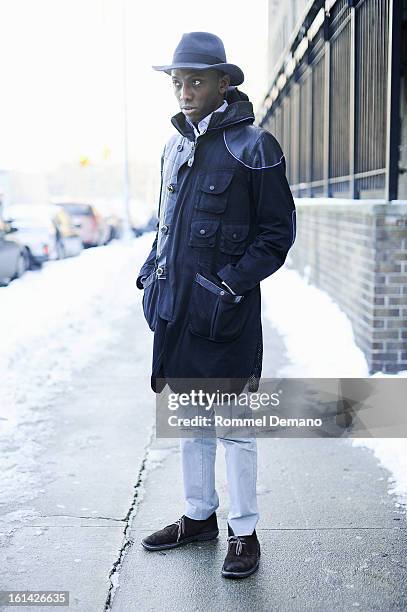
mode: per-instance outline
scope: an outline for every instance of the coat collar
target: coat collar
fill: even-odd
[[[214,112],[211,117],[207,130],[207,133],[212,131],[224,129],[243,122],[248,123],[253,123],[255,119],[253,109],[252,103],[248,101],[240,101],[229,104],[225,111],[220,113]],[[171,118],[171,121],[175,128],[185,137],[193,141],[195,138],[194,131],[191,125],[187,122],[184,114],[181,112]]]
[[[186,122],[190,124],[194,131],[195,137],[198,137],[207,131],[213,112],[224,112],[229,104],[224,100],[221,106],[214,111],[210,113],[205,117],[198,122],[197,128],[186,116]]]

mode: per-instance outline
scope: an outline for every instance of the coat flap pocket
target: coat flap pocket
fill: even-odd
[[[196,220],[191,223],[191,230],[189,242],[190,246],[195,247],[208,248],[206,247],[214,248],[216,241],[217,232],[219,225],[219,220]]]
[[[245,224],[232,224],[227,223],[222,224],[221,231],[224,238],[233,242],[239,242],[246,239],[249,232],[249,225]]]
[[[198,220],[191,223],[191,236],[202,239],[214,237],[217,231],[220,222],[217,220]]]
[[[206,173],[200,177],[199,186],[201,190],[206,193],[215,195],[223,193],[227,189],[231,182],[234,174],[232,170],[228,172]]]

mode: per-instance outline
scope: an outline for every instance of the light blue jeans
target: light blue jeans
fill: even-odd
[[[184,492],[186,503],[185,515],[194,520],[203,520],[209,517],[219,507],[219,500],[215,485],[215,464],[217,445],[219,439],[225,449],[225,454],[228,490],[230,503],[228,517],[228,522],[235,535],[250,535],[254,530],[259,518],[256,489],[257,473],[257,442],[255,437],[243,438],[230,437],[222,431],[222,436],[208,436],[208,428],[196,427],[194,431],[194,437],[181,437],[180,442]],[[205,414],[212,416],[216,411],[216,407]]]

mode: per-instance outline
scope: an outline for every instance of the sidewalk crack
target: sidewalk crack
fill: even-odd
[[[109,577],[110,585],[106,599],[104,608],[104,612],[110,612],[114,597],[119,584],[119,575],[124,558],[128,549],[133,543],[129,536],[132,522],[137,512],[138,507],[142,497],[144,477],[146,473],[146,467],[149,451],[154,439],[154,427],[148,442],[145,448],[145,452],[139,470],[137,480],[134,486],[134,493],[132,502],[124,519],[121,519],[125,524],[123,541],[116,560],[113,564],[112,568],[109,573]]]
[[[111,517],[97,516],[99,515],[91,516],[83,516],[79,515],[79,516],[74,515],[62,514],[51,514],[47,515],[40,515],[36,518],[49,518],[53,517],[70,518],[75,519],[100,520],[104,520],[120,522],[125,522],[127,518],[120,519]]]

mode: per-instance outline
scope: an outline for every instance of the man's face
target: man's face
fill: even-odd
[[[227,75],[223,75],[218,71],[214,69],[197,70],[187,69],[176,69],[171,71],[172,81],[175,95],[182,111],[192,122],[196,123],[215,110],[221,105],[230,82],[230,77]]]

